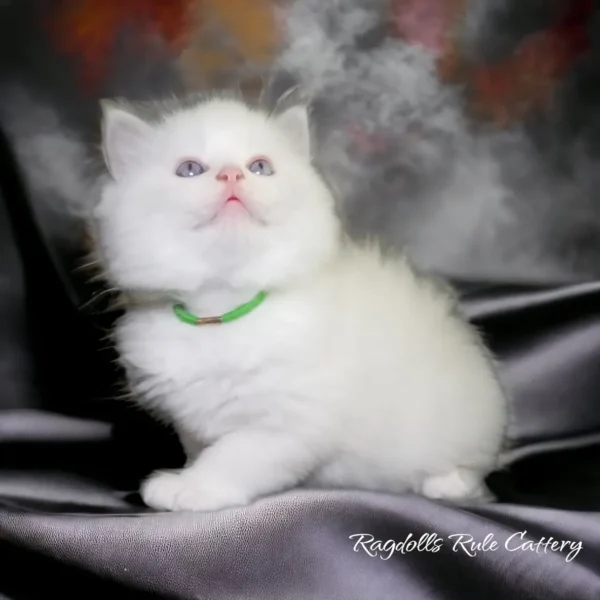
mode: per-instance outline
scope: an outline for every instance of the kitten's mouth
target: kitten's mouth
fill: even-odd
[[[231,212],[233,214],[242,212],[246,214],[246,216],[258,223],[265,224],[263,220],[258,217],[253,210],[249,207],[248,203],[241,199],[238,195],[232,194],[226,198],[219,208],[214,218],[218,218],[222,214]]]
[[[226,197],[222,197],[215,208],[212,216],[195,225],[193,229],[200,229],[219,222],[223,219],[228,223],[232,219],[237,220],[238,218],[249,219],[261,225],[267,225],[266,221],[259,216],[249,205],[236,194],[232,194]]]
[[[250,216],[253,217],[252,213],[249,209],[246,203],[241,200],[237,195],[232,195],[225,199],[218,212],[225,212],[232,209],[237,212],[241,209],[245,212]]]

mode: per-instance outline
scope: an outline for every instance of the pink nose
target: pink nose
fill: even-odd
[[[241,169],[237,167],[233,166],[226,166],[220,170],[216,177],[217,180],[227,182],[232,182],[239,181],[244,179],[244,175]]]

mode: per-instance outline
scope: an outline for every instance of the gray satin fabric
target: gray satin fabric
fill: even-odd
[[[250,508],[207,515],[189,514],[135,514],[125,501],[105,503],[114,493],[98,490],[96,503],[65,504],[57,514],[47,506],[5,500],[0,530],[4,545],[23,545],[86,574],[89,592],[103,578],[119,584],[124,595],[129,588],[154,592],[165,598],[228,600],[233,598],[331,600],[374,600],[442,598],[485,598],[596,599],[600,594],[597,554],[600,550],[600,528],[596,514],[500,505],[476,509],[457,509],[414,497],[395,498],[358,492],[294,492],[259,502]],[[394,543],[433,534],[441,540],[439,552],[425,549],[373,557],[350,537],[360,533]],[[510,535],[525,531],[536,542],[545,537],[582,543],[583,548],[569,547],[562,554],[517,550],[523,541],[520,537],[504,547]],[[475,556],[468,556],[469,547],[455,545],[458,532],[481,542],[492,533],[499,548],[482,550]],[[62,486],[66,496],[83,498],[81,481],[67,479],[52,485],[55,490]],[[112,516],[94,513],[110,510]],[[57,583],[49,579],[49,591]]]
[[[512,450],[510,456],[518,457],[534,452],[536,448],[546,450],[583,445],[600,440],[600,412],[596,399],[600,384],[600,371],[597,367],[600,354],[600,313],[597,309],[600,290],[600,282],[590,282],[570,286],[536,289],[489,288],[476,293],[464,295],[465,314],[475,323],[482,326],[489,344],[493,347],[501,362],[502,377],[512,398],[512,416],[509,434]]]

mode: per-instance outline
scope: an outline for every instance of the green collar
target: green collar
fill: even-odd
[[[231,322],[248,314],[264,302],[267,296],[267,292],[261,291],[251,300],[220,316],[210,317],[198,317],[188,312],[182,304],[174,304],[173,309],[176,316],[181,322],[195,326],[200,325],[219,324]]]

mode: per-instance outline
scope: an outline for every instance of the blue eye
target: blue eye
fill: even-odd
[[[195,177],[203,174],[206,170],[200,163],[196,161],[189,160],[181,163],[178,167],[176,171],[176,176],[187,178],[191,177]]]
[[[271,164],[265,159],[257,159],[251,163],[248,167],[249,171],[257,175],[266,176],[270,176],[274,174],[274,170]]]

